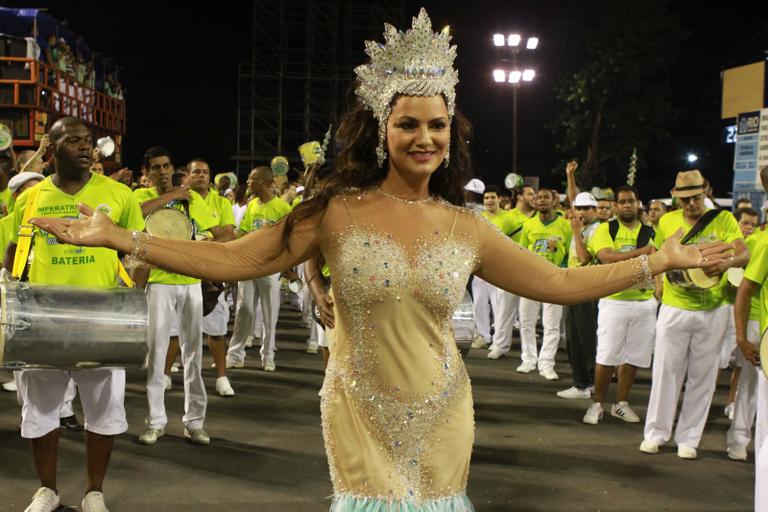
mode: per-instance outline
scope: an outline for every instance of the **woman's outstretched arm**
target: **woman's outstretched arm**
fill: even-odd
[[[483,219],[479,217],[476,221],[480,243],[480,262],[476,272],[478,276],[496,286],[518,295],[542,302],[561,304],[574,304],[596,299],[624,290],[642,281],[646,271],[654,276],[670,269],[699,267],[708,268],[716,266],[729,257],[733,249],[730,244],[718,243],[696,246],[680,245],[681,232],[667,240],[661,250],[647,257],[647,268],[641,257],[612,264],[565,269],[555,266],[543,258],[523,248],[508,238],[503,236]]]
[[[321,240],[323,212],[303,220],[296,225],[291,233],[287,250],[283,245],[282,238],[284,222],[257,231],[235,241],[223,243],[171,240],[139,234],[118,227],[105,215],[80,206],[85,217],[80,220],[37,218],[30,222],[50,233],[63,242],[77,245],[109,247],[129,255],[136,256],[150,264],[172,272],[214,281],[235,281],[253,279],[285,270],[302,262],[317,254]]]

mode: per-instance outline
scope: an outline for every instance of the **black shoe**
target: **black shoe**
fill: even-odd
[[[69,416],[60,418],[60,427],[64,428],[68,431],[73,432],[79,432],[84,430],[83,425],[79,423],[78,418],[74,415]]]

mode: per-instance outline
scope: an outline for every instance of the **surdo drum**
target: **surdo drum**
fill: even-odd
[[[0,367],[13,369],[30,368],[85,368],[103,366],[141,366],[146,356],[147,304],[145,295],[141,289],[118,288],[105,290],[31,284],[24,282],[0,283]]]

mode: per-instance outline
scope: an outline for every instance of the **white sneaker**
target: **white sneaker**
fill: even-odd
[[[264,371],[269,372],[273,372],[276,370],[276,366],[273,359],[266,359],[265,361],[264,359],[262,366]]]
[[[307,347],[306,352],[306,353],[311,354],[317,354],[318,352],[319,346],[317,342],[310,342]]]
[[[215,387],[216,391],[220,396],[225,397],[230,397],[235,395],[234,391],[229,380],[227,376],[223,376],[217,378]]]
[[[233,369],[231,368],[237,369],[241,369],[245,367],[245,365],[244,361],[242,362],[237,363],[227,360],[225,365],[227,370],[228,369]]]
[[[180,363],[174,362],[172,365],[170,372],[173,373],[177,373],[181,372],[181,368],[179,364]]]
[[[575,386],[573,386],[565,390],[559,391],[556,393],[558,397],[566,399],[591,399],[591,394],[589,389],[580,389]]]
[[[732,401],[724,408],[724,412],[725,416],[729,418],[729,420],[733,420],[734,417],[735,405]]]
[[[629,405],[627,401],[623,401],[612,405],[611,412],[611,416],[619,418],[626,422],[633,423],[640,423],[640,418],[633,410]]]
[[[11,392],[16,392],[17,388],[14,379],[9,381],[2,384],[2,388],[6,391]]]
[[[643,441],[639,447],[640,451],[647,454],[657,454],[659,451],[659,445],[651,441],[647,440],[643,440]]]
[[[97,491],[92,491],[87,493],[82,502],[82,512],[108,512],[108,508],[107,510],[102,493]]]
[[[253,347],[254,343],[254,338],[253,336],[249,336],[246,340],[245,343],[245,347],[248,348],[249,348]]]
[[[677,454],[679,458],[685,459],[692,460],[697,458],[697,449],[684,444],[678,444],[678,450]]]
[[[190,439],[191,443],[199,445],[210,445],[210,438],[206,431],[202,428],[198,429],[192,429],[192,430],[185,428],[184,431],[184,436]]]
[[[540,375],[544,377],[545,379],[550,380],[557,380],[559,379],[559,375],[551,368],[547,368],[539,371]]]
[[[146,445],[151,445],[155,444],[160,437],[164,436],[165,432],[163,428],[156,429],[148,428],[138,439],[139,444]]]
[[[485,338],[479,335],[476,335],[471,345],[471,349],[472,348],[480,349],[488,347],[490,344]]]
[[[52,512],[58,508],[60,503],[60,496],[50,488],[45,487],[41,487],[34,495],[30,504],[25,510],[25,512]]]
[[[727,447],[727,454],[729,459],[737,461],[747,461],[747,452],[745,448]]]
[[[492,349],[488,352],[487,357],[489,359],[497,360],[500,358],[504,356],[504,352],[498,349],[493,348],[495,349]]]
[[[165,392],[166,391],[168,391],[172,389],[172,381],[171,377],[167,375],[163,375],[164,385]]]
[[[527,374],[536,369],[536,364],[534,363],[524,363],[517,367],[516,372],[521,373]]]
[[[590,407],[585,414],[582,419],[583,423],[595,425],[599,423],[603,416],[603,409],[601,404],[594,402]]]

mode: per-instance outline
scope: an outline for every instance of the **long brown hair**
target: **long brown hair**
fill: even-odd
[[[288,249],[288,242],[291,232],[299,222],[324,210],[331,199],[346,189],[351,188],[367,189],[383,181],[387,174],[388,160],[379,168],[375,151],[378,144],[378,123],[374,118],[370,110],[366,110],[355,97],[352,107],[342,118],[335,135],[336,146],[338,150],[333,171],[318,183],[303,183],[307,191],[313,190],[311,198],[302,202],[288,215],[284,224],[282,238],[284,247]],[[464,206],[463,186],[473,177],[469,147],[472,131],[471,123],[456,109],[451,124],[450,162],[448,167],[440,165],[429,179],[429,190],[431,194],[459,206]],[[400,95],[393,97],[393,104]]]

